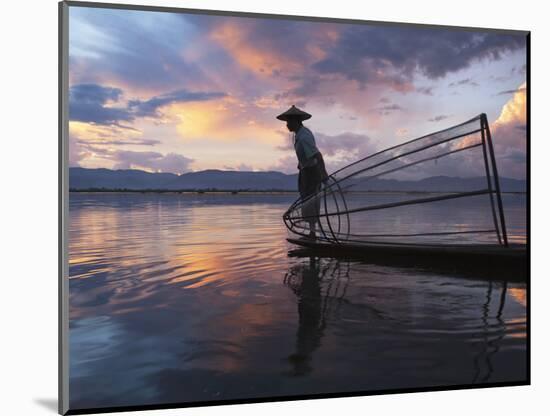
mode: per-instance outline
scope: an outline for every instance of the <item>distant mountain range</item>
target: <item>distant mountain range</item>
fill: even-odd
[[[261,191],[274,190],[297,191],[297,174],[290,175],[275,171],[255,172],[211,170],[185,173],[180,175],[169,173],[151,173],[139,170],[129,170],[91,169],[74,167],[69,169],[69,185],[71,190],[114,190],[118,189],[137,190],[205,190],[209,189],[226,190],[240,190]],[[443,176],[434,176],[416,181],[404,181],[375,178],[360,184],[353,188],[357,190],[386,191],[413,191],[426,192],[449,191],[458,192],[485,189],[487,185],[485,177],[474,177],[466,178]],[[508,192],[526,192],[526,181],[500,177],[501,191]]]

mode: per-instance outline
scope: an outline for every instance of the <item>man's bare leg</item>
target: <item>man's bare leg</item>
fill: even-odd
[[[316,239],[316,222],[318,221],[313,221],[309,223],[309,230],[310,228],[309,237],[312,238]]]

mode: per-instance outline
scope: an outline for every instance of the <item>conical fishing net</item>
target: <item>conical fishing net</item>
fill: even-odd
[[[389,148],[365,157],[334,172],[319,188],[318,192],[295,201],[283,216],[287,228],[294,234],[308,237],[312,220],[316,225],[316,236],[319,241],[337,244],[490,244],[507,244],[506,231],[496,164],[488,122],[485,113],[455,126]]]

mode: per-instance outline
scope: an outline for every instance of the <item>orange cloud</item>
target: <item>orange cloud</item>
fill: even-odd
[[[69,162],[71,166],[78,165],[89,168],[104,167],[112,168],[114,164],[112,161],[105,157],[107,151],[111,150],[112,146],[108,145],[114,136],[120,141],[137,138],[142,134],[140,132],[130,129],[124,129],[113,126],[106,126],[74,121],[69,121],[69,134],[70,138],[69,145]]]
[[[491,125],[492,135],[495,146],[495,152],[498,160],[499,170],[505,176],[512,176],[518,178],[525,178],[526,174],[526,143],[527,139],[526,126],[527,120],[526,109],[526,83],[523,83],[514,94],[512,98],[503,106],[501,113],[497,120]]]
[[[210,139],[228,141],[239,141],[245,139],[254,139],[266,143],[278,143],[282,140],[277,132],[278,126],[275,119],[271,124],[261,120],[251,107],[231,97],[219,101],[213,101],[178,103],[173,104],[166,108],[165,112],[171,117],[178,120],[176,124],[176,130],[184,140]]]
[[[81,140],[92,140],[96,142],[108,141],[114,137],[125,139],[136,138],[141,136],[141,132],[137,130],[129,128],[123,128],[115,126],[96,125],[89,123],[74,121],[69,121],[69,128],[70,134],[78,135]]]
[[[507,149],[514,148],[525,150],[525,143],[526,133],[521,129],[526,123],[526,95],[525,91],[526,83],[523,83],[514,94],[512,98],[504,105],[499,116],[494,122],[490,124],[490,131],[496,147],[499,147],[502,153],[505,153]],[[476,143],[481,140],[481,133],[477,133],[465,137],[456,144],[455,148],[462,148]]]
[[[220,25],[211,33],[210,38],[226,49],[237,62],[241,66],[253,72],[260,77],[271,77],[274,71],[279,71],[283,69],[290,72],[300,71],[303,67],[302,62],[287,55],[283,55],[272,50],[262,49],[250,43],[249,40],[252,36],[249,26],[233,23],[235,22],[227,22]]]
[[[516,148],[525,151],[526,147],[526,134],[525,130],[526,120],[526,83],[523,83],[514,94],[512,98],[504,105],[498,118],[491,125],[492,134],[494,138],[495,146],[500,147],[501,151],[505,148]]]
[[[524,82],[518,89],[513,96],[504,106],[498,119],[495,121],[494,126],[496,127],[512,123],[526,123],[526,83]]]

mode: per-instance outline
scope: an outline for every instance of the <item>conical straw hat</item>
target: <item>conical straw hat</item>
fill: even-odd
[[[304,120],[306,120],[312,117],[311,114],[308,113],[299,109],[293,105],[292,104],[291,108],[276,117],[278,119],[283,121],[287,121],[290,118]]]

